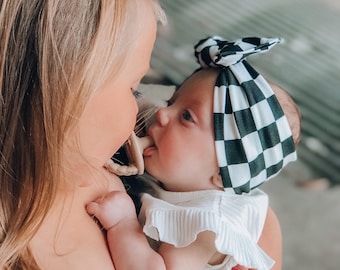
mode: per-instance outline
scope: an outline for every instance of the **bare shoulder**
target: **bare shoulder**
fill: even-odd
[[[90,269],[113,270],[115,269],[109,253],[107,247],[106,243],[103,241],[100,243],[94,239],[89,239],[89,241],[85,243],[81,243],[79,248],[75,250],[69,254],[69,261],[74,262],[72,266],[68,268],[63,267],[58,269],[75,269],[73,270]],[[95,240],[92,243],[91,240]]]
[[[30,248],[39,266],[43,269],[53,270],[66,269],[64,270],[90,269],[113,270],[114,268],[107,246],[105,236],[96,223],[84,212],[77,215],[76,213],[63,221],[54,216],[47,218],[40,228],[38,232],[30,242]]]

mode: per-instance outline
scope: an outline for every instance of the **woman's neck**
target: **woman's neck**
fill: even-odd
[[[115,175],[111,173],[102,166],[98,165],[92,165],[96,163],[78,162],[77,164],[73,164],[70,168],[65,175],[65,179],[61,185],[59,191],[59,195],[64,196],[71,193],[75,198],[80,197],[84,204],[85,204],[98,198],[102,196],[111,191],[115,190],[124,191],[124,187],[120,179]]]
[[[90,242],[105,258],[111,259],[107,250],[105,237],[93,218],[86,213],[86,206],[89,202],[97,199],[104,195],[108,192],[114,190],[124,190],[124,186],[118,177],[108,172],[103,168],[95,169],[83,168],[83,170],[69,174],[65,181],[63,181],[64,185],[59,189],[56,195],[56,199],[38,231],[31,241],[30,246],[34,256],[36,258],[39,265],[44,266],[50,265],[52,261],[57,265],[67,260],[62,258],[65,256],[72,260],[78,254],[86,254],[87,246]],[[99,254],[95,255],[100,257]]]

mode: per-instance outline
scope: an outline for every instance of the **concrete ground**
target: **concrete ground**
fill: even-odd
[[[339,231],[340,225],[340,187],[326,188],[321,184],[312,189],[298,187],[297,183],[306,176],[308,179],[309,171],[301,162],[297,162],[288,166],[284,171],[275,178],[264,184],[262,189],[267,192],[270,198],[270,204],[278,216],[282,227],[283,239],[283,270],[289,269],[310,270],[335,270],[340,269],[340,235]]]

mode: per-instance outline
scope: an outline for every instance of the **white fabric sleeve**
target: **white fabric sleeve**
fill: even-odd
[[[143,221],[144,225],[143,229],[145,234],[152,239],[168,243],[178,247],[183,247],[191,244],[196,238],[199,233],[205,231],[211,231],[216,234],[215,245],[218,252],[231,256],[235,262],[246,267],[260,269],[258,270],[270,269],[274,262],[257,244],[263,228],[268,204],[268,200],[267,196],[263,191],[255,190],[249,195],[226,195],[224,191],[206,191],[178,193],[176,192],[166,193],[167,201],[155,198],[147,194],[143,194],[141,215],[144,217]],[[177,200],[176,204],[172,203]]]

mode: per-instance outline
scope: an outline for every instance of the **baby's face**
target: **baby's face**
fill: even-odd
[[[217,189],[215,182],[213,181],[214,177],[219,177],[219,171],[216,157],[213,130],[212,111],[214,82],[215,84],[217,73],[210,71],[201,71],[188,78],[176,93],[172,99],[170,106],[159,110],[156,115],[156,120],[150,127],[148,132],[155,142],[155,147],[148,148],[144,152],[145,167],[147,171],[162,182],[167,190],[174,191],[189,191],[209,189]]]

